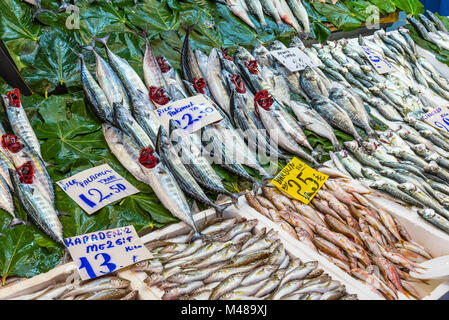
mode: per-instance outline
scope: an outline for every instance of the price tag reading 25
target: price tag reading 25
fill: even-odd
[[[286,193],[296,199],[308,205],[318,191],[327,180],[328,176],[315,170],[302,162],[298,158],[293,158],[271,182],[273,184],[280,190]]]
[[[133,225],[129,226],[95,232],[65,239],[65,244],[78,268],[80,276],[83,280],[92,279],[115,271],[136,263],[140,261],[152,258],[151,254],[138,236]]]

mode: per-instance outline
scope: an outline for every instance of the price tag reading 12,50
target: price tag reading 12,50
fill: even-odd
[[[65,244],[69,251],[72,258],[77,265],[81,279],[86,280],[95,278],[115,271],[136,263],[140,261],[152,258],[152,254],[148,250],[138,236],[133,225],[130,226],[95,232],[65,239]]]
[[[273,184],[280,190],[286,193],[296,199],[306,204],[310,202],[328,178],[328,176],[315,170],[302,162],[298,158],[293,158],[271,182]]]
[[[154,111],[157,116],[166,130],[169,130],[169,121],[172,119],[176,121],[180,127],[190,133],[196,131],[209,124],[222,120],[223,118],[219,112],[215,108],[213,103],[205,95],[201,94],[195,96],[173,102],[166,106],[162,106]]]
[[[125,197],[140,192],[137,189],[112,169],[109,165],[106,164],[83,171],[69,178],[56,182],[83,210],[89,214],[93,213],[113,202],[121,199]]]
[[[384,73],[395,71],[395,70],[392,64],[391,64],[381,57],[373,50],[367,47],[361,47],[364,53],[368,58],[371,63],[375,69],[379,74],[386,74]]]

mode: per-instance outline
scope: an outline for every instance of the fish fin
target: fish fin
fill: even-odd
[[[104,37],[100,38],[95,37],[94,39],[99,42],[105,46],[107,46],[107,43],[109,38],[111,34],[110,33],[108,34]]]
[[[45,167],[51,167],[55,166],[55,164],[43,161],[43,158],[42,161],[44,163]]]
[[[7,229],[9,229],[15,226],[20,224],[25,225],[26,225],[26,222],[23,220],[19,218],[13,218],[9,224],[8,223]]]
[[[59,217],[61,216],[65,216],[70,217],[70,214],[67,213],[63,211],[58,210],[57,212],[57,216]]]
[[[95,45],[95,39],[96,38],[92,37],[91,42],[89,45],[85,46],[81,46],[82,49],[89,51],[94,51]]]

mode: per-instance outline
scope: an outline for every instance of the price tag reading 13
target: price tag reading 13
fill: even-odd
[[[144,245],[142,241],[137,234],[133,226],[129,226],[95,232],[64,239],[65,244],[78,268],[79,273],[82,280],[92,279],[107,274],[144,260],[152,258],[152,255]]]
[[[315,170],[302,162],[298,158],[293,158],[271,182],[280,190],[286,193],[296,199],[308,205],[318,191],[323,185],[329,176]]]

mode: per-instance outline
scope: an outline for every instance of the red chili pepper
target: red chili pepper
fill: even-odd
[[[205,94],[204,88],[206,87],[206,83],[204,79],[205,78],[198,78],[200,79],[194,78],[193,81],[193,85],[197,93]]]
[[[259,106],[266,110],[269,110],[274,101],[273,100],[272,96],[270,96],[266,90],[261,90],[255,95],[254,102],[256,106]]]
[[[33,184],[34,168],[31,161],[29,161],[24,164],[16,169],[16,172],[19,176],[19,178],[21,182],[27,184]]]
[[[167,63],[165,58],[161,56],[156,58],[158,64],[160,68],[162,73],[164,73],[168,72],[171,68],[171,66]]]
[[[257,75],[258,73],[258,64],[256,60],[252,60],[248,62],[245,61],[244,64],[247,68],[250,73],[253,74]]]
[[[2,134],[1,141],[2,147],[14,153],[16,153],[20,151],[24,148],[24,146],[19,140],[17,136],[13,135],[4,134],[3,136]]]
[[[146,168],[150,169],[154,168],[157,164],[157,158],[154,156],[153,155],[154,150],[152,148],[148,147],[149,148],[144,148],[140,151],[139,158],[139,163],[143,165]]]
[[[233,59],[229,56],[228,52],[228,48],[223,48],[222,46],[221,50],[223,55],[223,58],[229,60],[229,61],[233,61]]]
[[[243,80],[240,75],[233,75],[231,79],[231,81],[235,86],[237,92],[242,94],[245,93],[246,93],[246,88]]]
[[[20,93],[19,89],[15,88],[14,90],[8,92],[7,95],[9,102],[10,105],[14,107],[19,108],[20,106]]]
[[[154,87],[156,86],[151,86],[149,89],[149,94],[150,100],[154,103],[159,105],[163,105],[167,104],[170,100],[168,96],[167,96],[162,88]]]

